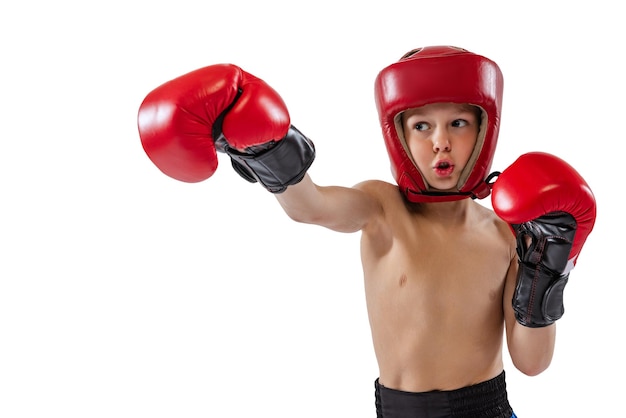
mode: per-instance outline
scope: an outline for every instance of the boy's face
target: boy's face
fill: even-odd
[[[436,103],[405,111],[402,116],[402,126],[407,147],[417,167],[430,187],[443,191],[456,191],[458,182],[462,172],[468,162],[476,144],[480,126],[480,109],[470,105],[447,103]]]

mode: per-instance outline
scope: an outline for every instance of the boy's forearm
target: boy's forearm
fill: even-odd
[[[514,329],[509,331],[508,344],[512,360],[515,366],[523,373],[532,376],[540,374],[548,368],[552,360],[555,345],[556,331],[556,324],[540,328],[533,328],[527,327],[515,322]]]
[[[282,193],[276,195],[277,200],[288,216],[298,222],[311,223],[316,214],[319,210],[321,195],[317,187],[313,182],[310,176],[307,173],[302,180],[297,184],[290,186]]]
[[[379,204],[370,196],[358,189],[339,186],[318,186],[312,180],[308,173],[299,183],[288,187],[284,192],[276,195],[278,201],[289,217],[298,222],[319,225],[338,232],[350,233],[359,231],[381,211]]]

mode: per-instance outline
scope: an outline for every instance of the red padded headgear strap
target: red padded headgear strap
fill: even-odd
[[[503,91],[503,76],[496,63],[486,58],[463,49],[450,46],[431,46],[412,50],[395,63],[385,68],[378,74],[375,84],[375,96],[380,123],[391,163],[391,170],[401,190],[410,202],[432,202],[458,200],[468,197],[483,199],[490,194],[491,188],[487,181],[495,151],[499,128]],[[459,192],[439,192],[430,190],[406,148],[400,118],[403,111],[425,105],[443,102],[473,104],[482,109],[482,121],[477,144],[457,186]]]

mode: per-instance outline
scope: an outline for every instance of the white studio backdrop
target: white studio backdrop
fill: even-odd
[[[184,1],[176,2],[16,2],[0,5],[0,192],[0,416],[8,418],[73,417],[374,417],[373,383],[377,373],[366,315],[358,249],[359,234],[344,235],[290,221],[269,193],[240,179],[221,155],[219,171],[204,183],[184,184],[163,176],[141,150],[135,115],[145,95],[161,83],[202,66],[229,61],[266,80],[285,98],[294,124],[314,140],[318,153],[310,173],[319,184],[351,185],[369,177],[392,181],[373,102],[373,80],[380,70],[414,47],[441,44],[458,45],[497,61],[505,76],[505,94],[500,140],[492,169],[502,170],[523,152],[539,150],[557,154],[578,169],[595,191],[599,216],[566,289],[566,314],[560,322],[553,366],[538,377],[524,377],[505,356],[510,400],[519,417],[618,416],[625,369],[622,349],[624,281],[620,260],[624,228],[618,213],[625,135],[623,127],[624,65],[621,56],[626,33],[616,2],[608,2],[397,1],[376,2]]]

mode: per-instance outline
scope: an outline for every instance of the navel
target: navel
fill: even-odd
[[[401,288],[402,287],[405,286],[407,282],[407,278],[406,274],[403,273],[400,278],[399,280],[399,284]]]

